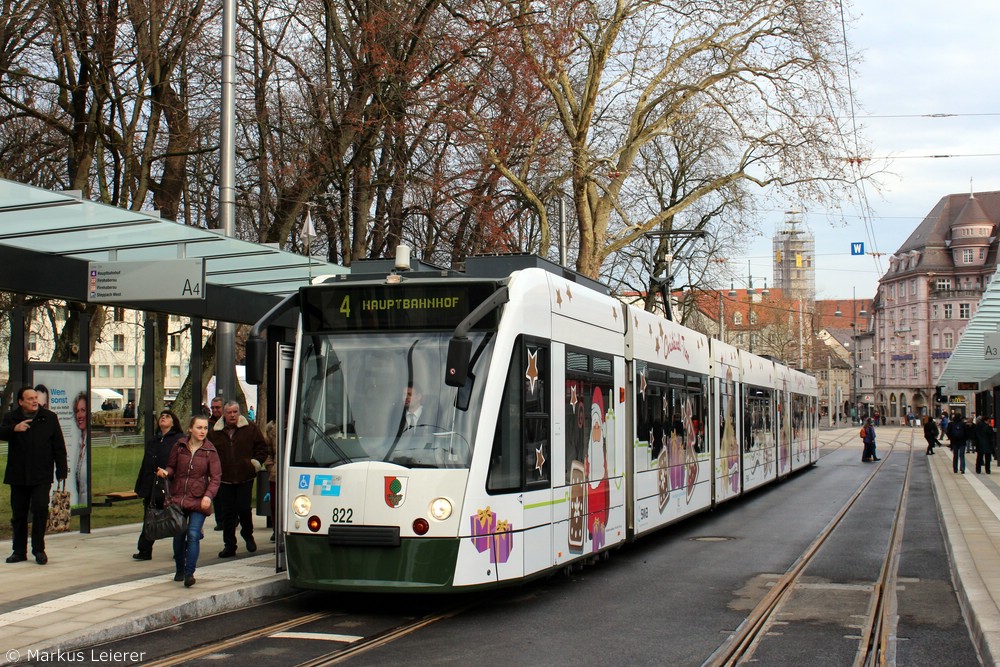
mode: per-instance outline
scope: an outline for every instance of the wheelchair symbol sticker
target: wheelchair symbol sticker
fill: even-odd
[[[300,474],[298,485],[298,489],[302,490],[306,490],[310,488],[310,474]]]

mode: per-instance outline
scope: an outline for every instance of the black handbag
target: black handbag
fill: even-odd
[[[143,535],[149,542],[182,534],[187,528],[187,519],[181,507],[176,504],[169,504],[169,484],[166,479],[158,477],[154,484],[154,493],[161,489],[166,500],[163,508],[157,508],[152,503],[146,509],[143,524]]]

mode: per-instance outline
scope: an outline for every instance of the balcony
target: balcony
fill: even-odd
[[[940,289],[932,288],[929,293],[930,299],[958,299],[965,298],[974,299],[978,301],[985,290],[981,288],[969,289]]]

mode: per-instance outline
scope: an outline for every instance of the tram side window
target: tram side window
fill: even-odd
[[[681,449],[691,446],[699,454],[707,451],[705,432],[706,425],[705,412],[706,379],[702,377],[658,368],[643,362],[637,362],[639,377],[636,389],[636,403],[638,412],[636,439],[641,441],[649,438],[652,459],[657,460],[662,448],[672,441]]]
[[[528,488],[544,488],[550,485],[550,426],[548,381],[549,371],[548,346],[535,342],[519,340],[515,347],[508,373],[496,429],[487,480],[487,491],[496,493]]]
[[[607,357],[602,357],[580,351],[568,350],[566,356],[566,457],[566,479],[573,483],[578,483],[584,479],[595,481],[607,478],[609,473],[608,458],[614,454],[609,451],[609,443],[613,448],[614,442],[607,423],[608,412],[613,395],[612,360]]]

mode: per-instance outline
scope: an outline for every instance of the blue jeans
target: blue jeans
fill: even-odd
[[[952,442],[953,458],[953,472],[958,473],[960,468],[964,474],[966,467],[965,455],[966,449],[966,441],[957,441]]]
[[[194,574],[200,552],[200,541],[202,537],[202,529],[207,515],[197,511],[185,512],[188,520],[186,531],[173,538],[173,549],[176,571],[187,577],[193,576]]]

